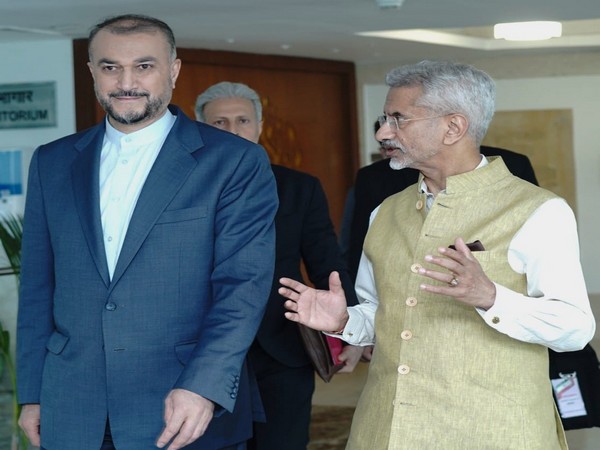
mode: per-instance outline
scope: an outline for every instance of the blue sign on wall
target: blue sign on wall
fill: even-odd
[[[22,154],[21,150],[6,150],[4,151],[0,151],[0,197],[4,197],[10,195],[20,195],[23,193],[22,170]]]

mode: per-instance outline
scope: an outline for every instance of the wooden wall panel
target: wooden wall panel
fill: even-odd
[[[301,170],[317,176],[322,182],[330,204],[331,216],[338,230],[347,191],[352,184],[359,165],[354,65],[350,63],[323,60],[189,49],[178,49],[178,56],[182,61],[182,69],[171,102],[181,107],[190,117],[194,117],[194,106],[197,95],[211,85],[220,81],[244,82],[257,91],[263,100],[264,127],[261,142],[269,154],[272,162]],[[75,70],[77,90],[85,99],[77,99],[78,129],[82,129],[102,119],[103,113],[95,105],[96,113],[92,121],[90,115],[90,107],[95,101],[90,95],[91,78],[85,66],[85,72]],[[74,42],[75,65],[84,66],[87,59],[87,39]]]
[[[484,140],[484,144],[513,150],[528,156],[533,166],[540,186],[545,188],[564,198],[577,213],[573,141],[573,119],[571,110],[524,110],[522,111],[504,111],[496,112],[487,134]]]

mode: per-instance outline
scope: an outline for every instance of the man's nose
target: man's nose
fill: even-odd
[[[391,127],[388,122],[384,122],[378,129],[376,133],[375,134],[375,139],[379,142],[383,141],[384,140],[391,139],[395,136],[393,132]]]
[[[229,123],[227,126],[227,131],[236,135],[239,135],[239,131],[237,125],[232,123]]]
[[[136,83],[135,75],[132,70],[124,69],[121,73],[119,77],[119,86],[121,89],[126,91],[131,90],[135,87]]]

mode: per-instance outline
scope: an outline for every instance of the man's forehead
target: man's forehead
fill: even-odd
[[[414,86],[403,86],[399,87],[390,87],[386,96],[384,107],[386,109],[402,109],[414,106],[421,94],[421,88]]]
[[[254,114],[254,106],[250,100],[239,97],[220,97],[206,104],[215,112],[242,115]]]
[[[160,32],[152,30],[127,33],[115,33],[108,30],[100,30],[94,37],[90,44],[90,49],[97,52],[102,51],[116,50],[117,51],[141,49],[143,48],[150,50],[154,53],[158,53],[162,51],[169,52],[168,42]]]

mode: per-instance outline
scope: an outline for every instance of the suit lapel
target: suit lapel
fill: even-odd
[[[161,149],[159,154],[144,184],[128,227],[126,235],[112,279],[113,287],[125,271],[137,253],[159,217],[185,182],[187,178],[197,165],[196,159],[190,154],[203,144],[198,131],[191,121],[185,117],[179,109],[171,111],[177,113],[178,118]]]
[[[104,133],[104,127],[100,125],[89,131],[75,146],[79,153],[72,166],[73,189],[76,209],[78,213],[87,244],[93,260],[106,286],[110,283],[103,238],[100,209],[99,176],[100,157]]]

